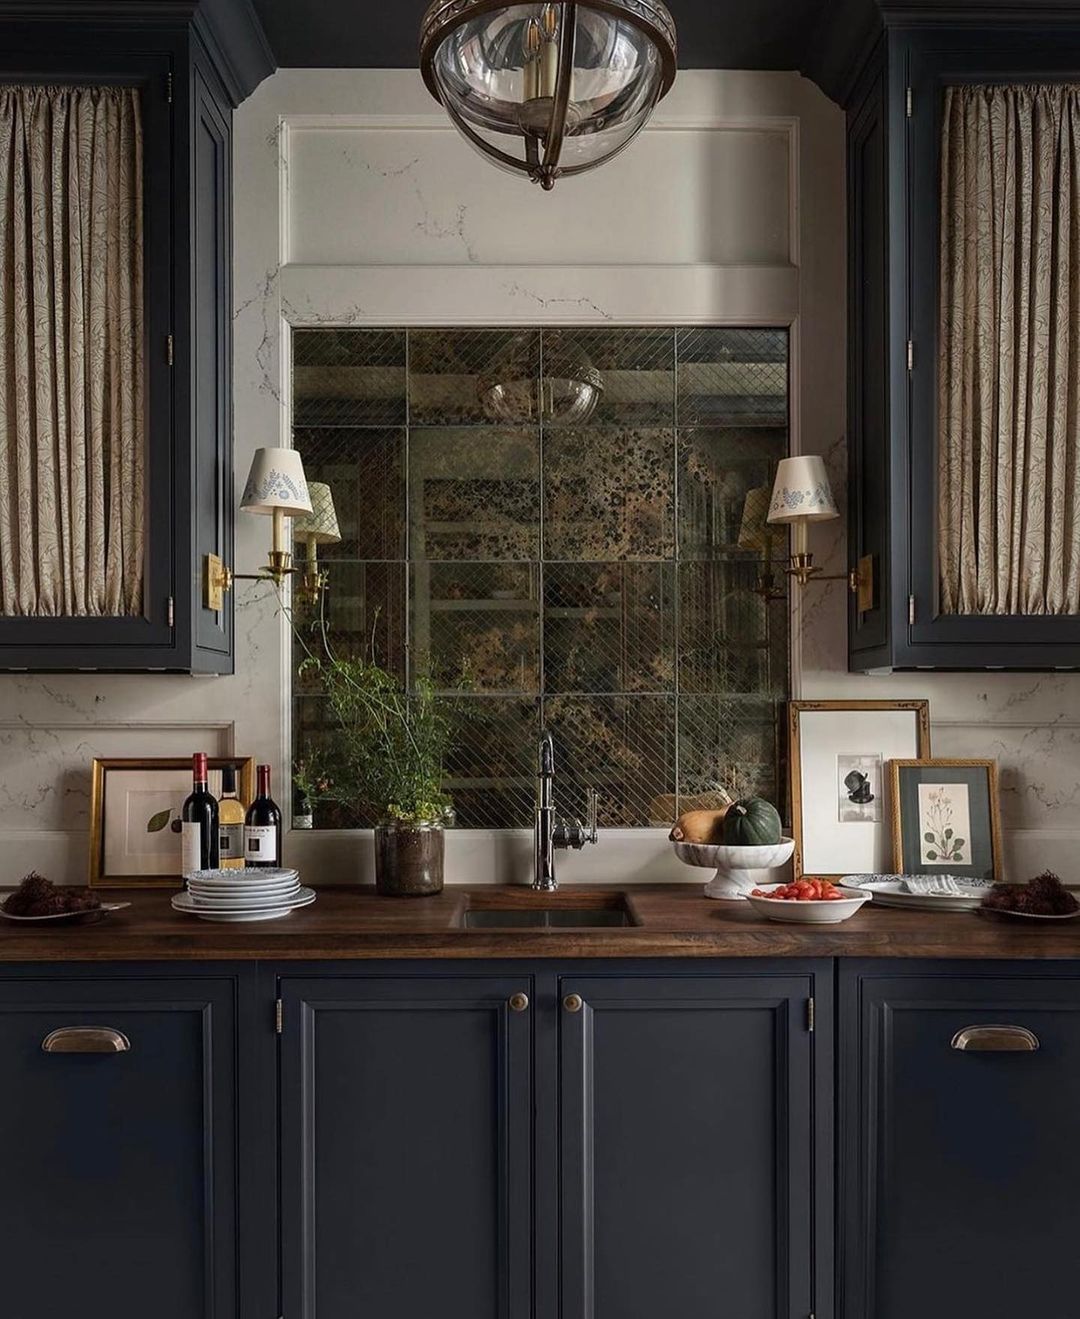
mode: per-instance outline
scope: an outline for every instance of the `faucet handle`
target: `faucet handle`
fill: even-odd
[[[599,795],[596,789],[590,787],[587,791],[587,811],[585,829],[585,841],[591,844],[598,844],[598,809]]]
[[[581,850],[588,843],[594,844],[598,842],[598,793],[593,789],[588,789],[586,823],[576,818],[572,821],[561,819],[555,823],[552,839],[555,848]]]

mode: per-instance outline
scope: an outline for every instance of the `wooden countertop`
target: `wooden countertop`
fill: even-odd
[[[465,907],[508,901],[520,906],[551,905],[549,900],[524,888],[451,887],[437,897],[410,900],[379,898],[371,888],[326,888],[314,905],[281,920],[246,924],[210,924],[171,911],[167,890],[143,890],[107,895],[118,900],[132,900],[131,908],[88,926],[34,926],[0,922],[0,962],[204,960],[264,959],[273,961],[392,958],[619,958],[874,957],[966,959],[1066,959],[1080,956],[1080,922],[1021,922],[975,914],[911,912],[867,906],[849,921],[834,925],[792,925],[766,921],[745,904],[702,898],[700,884],[630,886],[626,891],[635,926],[625,928],[510,930],[460,928]],[[568,905],[598,893],[611,899],[616,890],[594,886],[565,886],[557,897]]]

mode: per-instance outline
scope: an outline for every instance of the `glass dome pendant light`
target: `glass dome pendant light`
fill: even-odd
[[[558,178],[576,175],[601,165],[625,148],[642,128],[675,79],[677,49],[675,23],[662,0],[562,0],[556,3],[506,4],[504,0],[432,0],[421,27],[420,64],[425,83],[464,137],[486,157],[508,171],[526,175],[549,191]]]

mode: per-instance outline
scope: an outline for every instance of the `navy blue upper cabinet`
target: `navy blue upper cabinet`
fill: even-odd
[[[941,118],[945,87],[959,84],[1080,80],[1080,25],[1061,14],[1036,27],[1022,23],[1023,6],[1004,5],[962,21],[953,6],[949,23],[886,17],[885,33],[855,86],[848,108],[849,250],[849,341],[850,555],[852,568],[865,556],[873,559],[876,580],[872,606],[864,611],[853,598],[849,618],[849,666],[856,671],[893,669],[1080,668],[1080,615],[946,615],[940,605],[938,541],[938,393]]]
[[[63,972],[0,979],[0,1128],[4,1133],[0,1202],[0,1260],[4,1314],[14,1319],[53,1319],[70,1314],[96,1319],[235,1319],[238,1313],[236,1097],[237,1028],[234,981],[224,978],[132,978],[98,970],[91,979]]]
[[[143,593],[140,610],[117,617],[10,615],[0,617],[0,669],[79,670],[83,669],[231,673],[234,630],[230,597],[220,613],[205,608],[200,591],[202,557],[211,551],[231,562],[233,503],[231,369],[231,119],[233,107],[259,77],[248,48],[262,40],[249,6],[235,1],[148,6],[148,12],[119,17],[117,6],[96,2],[50,6],[46,14],[0,0],[0,81],[8,83],[134,86],[139,90],[143,129],[144,371],[145,436]]]
[[[291,1319],[352,1319],[367,1315],[399,1319],[532,1319],[532,983],[529,975],[433,974],[426,975],[282,979],[283,1029],[281,1052],[281,1204],[283,1313]]]
[[[1069,1137],[1080,1100],[1080,980],[1073,967],[974,968],[841,964],[841,1143],[839,1161],[844,1207],[841,1319],[942,1319],[1012,1319],[1021,1315],[1066,1319],[1075,1314],[1080,1272],[1073,1244],[1080,1233],[1080,1151]]]
[[[711,1319],[721,1313],[745,1319],[799,1319],[829,1312],[827,1287],[815,1298],[813,1161],[816,1123],[829,1116],[816,1111],[813,1082],[815,1035],[807,1011],[813,983],[807,975],[563,976],[560,983],[561,1310],[562,1319]],[[828,1236],[828,1215],[820,1226]]]

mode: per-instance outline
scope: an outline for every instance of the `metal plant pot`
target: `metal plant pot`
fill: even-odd
[[[376,883],[377,892],[383,896],[412,897],[432,895],[442,891],[444,882],[444,850],[445,830],[442,821],[410,823],[390,822],[377,826],[374,831]]]

